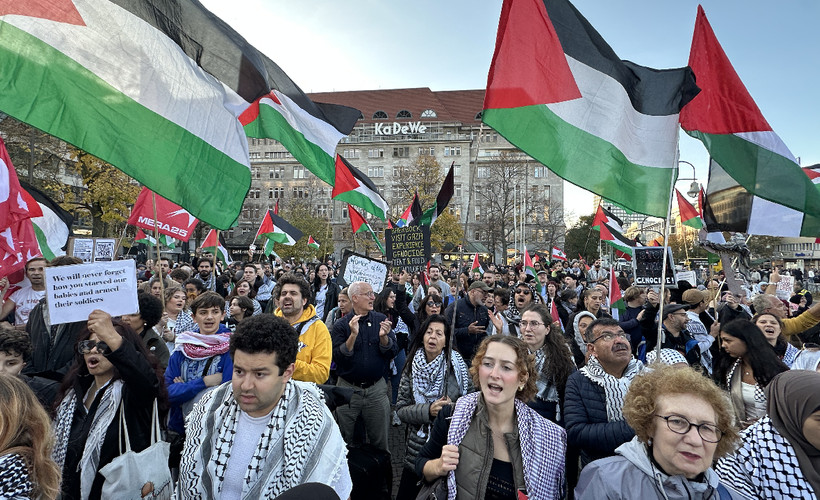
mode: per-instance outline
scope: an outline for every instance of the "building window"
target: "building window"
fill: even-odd
[[[423,146],[418,148],[419,153],[417,153],[421,156],[429,155],[430,156],[434,156],[435,154],[435,148],[434,146],[426,147],[428,146]]]
[[[284,198],[284,188],[282,187],[278,187],[271,189],[269,192],[269,198],[277,199],[281,199]]]
[[[249,154],[249,158],[252,159],[261,159],[261,153],[259,152],[250,152]]]
[[[480,167],[482,166],[478,167],[476,172],[477,178],[489,178],[489,171],[488,167]]]
[[[269,178],[272,179],[283,179],[284,177],[284,167],[271,167],[269,170]]]
[[[384,149],[378,148],[380,149],[376,149],[374,148],[372,149],[368,149],[368,158],[383,158],[384,156]]]
[[[479,231],[475,231],[474,234],[474,241],[479,241],[480,239],[480,233]]]
[[[307,175],[305,167],[301,166],[294,166],[294,178],[297,179],[303,179],[307,178]]]
[[[342,217],[343,219],[347,219],[349,218],[348,209],[346,205],[342,207]]]
[[[388,116],[386,112],[382,111],[377,111],[373,114],[372,118],[381,120],[382,119],[388,119]]]
[[[329,214],[329,210],[327,205],[318,205],[317,208],[317,217],[326,218],[328,218]]]
[[[384,167],[382,166],[376,166],[372,167],[368,167],[368,177],[375,178],[379,178],[384,177]]]
[[[296,198],[308,198],[309,196],[309,192],[307,188],[302,186],[294,186],[292,190],[293,192],[293,197]]]
[[[396,117],[399,118],[412,118],[412,114],[407,110],[401,110],[397,113]]]
[[[453,168],[454,172],[454,177],[457,177],[461,175],[461,165],[457,164],[454,164]]]
[[[548,174],[547,173],[548,170],[546,166],[540,165],[536,165],[535,168],[534,178],[546,178]]]
[[[461,147],[459,146],[445,146],[444,151],[444,156],[457,156],[461,155]]]
[[[434,110],[430,109],[425,109],[421,114],[421,118],[436,118],[437,116],[436,112]]]
[[[410,148],[408,147],[394,147],[393,150],[393,157],[409,157],[409,152]]]
[[[454,186],[454,196],[458,199],[460,199],[462,195],[462,186],[459,184]]]
[[[481,211],[479,206],[477,205],[475,208],[475,221],[480,221],[481,219]]]
[[[352,159],[360,158],[361,149],[345,149],[342,153],[343,158]]]

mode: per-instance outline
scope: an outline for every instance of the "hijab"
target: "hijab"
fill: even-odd
[[[820,409],[820,373],[804,370],[790,370],[779,374],[773,378],[766,388],[768,414],[775,428],[793,447],[804,476],[813,489],[816,495],[820,496],[820,450],[816,449],[805,437],[803,433],[803,424],[809,416]]]

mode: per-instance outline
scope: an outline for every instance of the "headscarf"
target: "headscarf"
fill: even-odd
[[[812,414],[820,409],[820,373],[806,370],[790,370],[779,374],[773,378],[766,388],[767,404],[767,411],[774,427],[793,447],[805,479],[812,487],[816,495],[820,497],[820,451],[811,444],[805,437],[803,433],[803,426],[806,419]]]
[[[515,290],[520,286],[524,286],[529,289],[533,298],[533,303],[543,303],[541,295],[537,292],[532,284],[522,281],[518,281],[511,289],[511,294],[507,310],[503,312],[509,323],[517,326],[521,319],[521,313],[518,309],[515,303]]]
[[[580,349],[585,356],[587,351],[587,347],[586,340],[582,336],[580,332],[579,325],[580,320],[584,317],[590,317],[594,321],[598,318],[592,313],[588,311],[579,311],[575,316],[573,320],[573,326],[574,338],[576,343]]]

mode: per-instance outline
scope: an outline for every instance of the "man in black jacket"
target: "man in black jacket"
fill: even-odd
[[[445,314],[448,324],[452,324],[454,311],[457,311],[454,331],[456,340],[456,348],[469,367],[477,347],[486,335],[486,330],[490,322],[488,310],[484,303],[490,288],[482,281],[475,281],[469,286],[466,297],[460,299],[447,307]]]

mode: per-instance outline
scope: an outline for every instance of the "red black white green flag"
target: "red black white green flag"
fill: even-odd
[[[320,246],[319,242],[316,240],[311,236],[309,236],[307,244],[307,246],[314,249],[318,249]]]
[[[704,227],[703,221],[694,206],[690,203],[688,201],[678,189],[675,189],[678,205],[680,218],[682,224],[696,229],[700,229]]]
[[[331,198],[346,202],[354,206],[358,207],[384,221],[387,217],[388,205],[379,192],[372,180],[352,165],[341,155],[336,155],[335,180]]]
[[[477,252],[475,253],[471,268],[471,273],[478,272],[482,275],[484,274],[484,271],[479,261]]]
[[[200,248],[203,252],[207,252],[213,254],[215,258],[221,261],[226,265],[232,264],[232,260],[229,253],[226,248],[224,242],[223,235],[214,229],[211,229],[204,240]]]
[[[352,226],[352,230],[354,234],[362,233],[366,232],[370,233],[382,254],[386,254],[383,246],[380,242],[376,233],[362,215],[357,212],[354,207],[348,204],[348,211]]]

